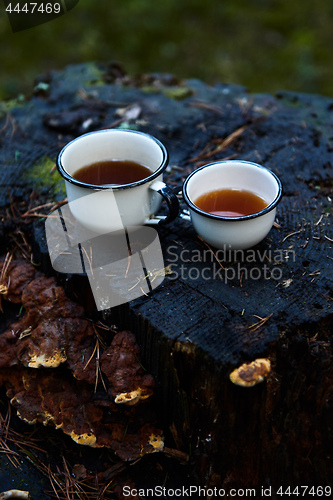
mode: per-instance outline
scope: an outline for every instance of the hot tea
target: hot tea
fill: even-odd
[[[225,217],[237,217],[256,213],[264,209],[268,204],[264,199],[250,191],[239,189],[220,189],[208,192],[201,195],[194,201],[195,205],[202,210],[209,213]]]
[[[99,161],[83,167],[76,171],[72,176],[76,179],[87,184],[98,185],[112,185],[110,186],[124,185],[139,181],[147,177],[152,174],[152,170],[141,164],[133,161],[125,160],[109,160],[105,161]]]

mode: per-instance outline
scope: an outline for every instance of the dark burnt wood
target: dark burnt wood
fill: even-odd
[[[158,75],[146,76],[134,81],[126,77],[114,82],[108,68],[83,64],[48,76],[49,89],[2,111],[0,116],[2,181],[0,201],[4,211],[10,206],[7,187],[16,206],[35,189],[41,202],[61,200],[60,181],[51,188],[45,187],[43,178],[36,184],[27,173],[45,154],[54,159],[57,151],[70,139],[88,130],[120,125],[123,119],[115,112],[119,108],[140,106],[140,117],[129,124],[158,137],[170,151],[170,167],[165,180],[177,190],[187,175],[201,164],[225,158],[239,158],[261,163],[273,170],[282,180],[285,194],[278,208],[277,225],[256,249],[223,258],[198,238],[190,225],[181,218],[159,230],[166,266],[172,264],[173,271],[153,293],[102,315],[104,321],[134,331],[141,346],[145,366],[157,379],[156,399],[164,422],[168,443],[189,454],[194,471],[201,485],[226,487],[269,487],[332,484],[332,426],[333,384],[332,349],[333,275],[332,270],[333,250],[332,213],[333,181],[333,99],[319,96],[281,92],[274,96],[249,94],[244,87],[220,84],[212,87],[196,80],[175,83],[174,79]],[[228,376],[236,366],[259,357],[269,357],[273,368],[266,382],[252,388],[233,386]],[[50,273],[43,231],[43,221],[34,224],[35,255]],[[89,314],[94,314],[93,303],[82,292],[82,277],[66,277],[67,291],[86,305]],[[11,217],[0,227],[4,237],[15,224]],[[3,251],[9,240],[2,240]]]

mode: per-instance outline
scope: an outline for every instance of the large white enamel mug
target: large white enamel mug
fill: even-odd
[[[121,229],[125,227],[169,222],[178,215],[178,199],[172,191],[163,181],[163,175],[168,163],[168,154],[164,145],[156,138],[145,133],[123,129],[106,129],[85,134],[69,142],[60,152],[57,159],[57,167],[65,182],[69,206],[74,216],[81,224],[97,234],[103,234]],[[76,179],[74,175],[80,169],[91,164],[114,159],[132,161],[142,164],[150,170],[151,174],[141,180],[127,184],[113,186],[89,184]],[[169,212],[167,216],[156,216],[163,198],[167,201]]]

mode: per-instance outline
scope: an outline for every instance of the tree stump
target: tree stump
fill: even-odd
[[[169,225],[158,228],[167,273],[162,285],[148,295],[103,313],[103,320],[134,332],[140,344],[144,365],[157,379],[156,397],[169,442],[189,454],[194,473],[201,485],[229,488],[255,488],[259,499],[261,487],[272,488],[273,498],[279,487],[323,486],[332,484],[333,416],[332,314],[333,310],[332,272],[333,248],[332,214],[333,178],[333,98],[280,91],[276,96],[249,94],[244,87],[221,84],[209,86],[197,80],[180,81],[169,75],[147,75],[134,79],[118,74],[114,65],[102,66],[92,64],[74,66],[40,77],[30,98],[0,104],[1,189],[0,200],[2,212],[13,211],[34,192],[39,204],[61,200],[64,196],[63,180],[51,169],[57,153],[65,143],[84,132],[109,127],[134,128],[154,135],[167,146],[171,160],[164,180],[177,191],[187,175],[200,165],[221,159],[234,158],[260,163],[274,171],[283,182],[284,196],[278,208],[276,223],[265,240],[253,249],[222,254],[200,240],[189,223],[180,218]],[[231,382],[229,376],[234,369],[258,358],[270,359],[271,369],[264,382],[252,387],[240,387]],[[35,255],[46,272],[52,273],[45,244],[44,221],[39,219],[33,225]],[[66,277],[66,290],[94,314],[94,308],[82,290],[90,287],[83,277]],[[14,214],[11,220],[4,218],[0,228],[3,253],[8,243],[8,232],[13,224]]]

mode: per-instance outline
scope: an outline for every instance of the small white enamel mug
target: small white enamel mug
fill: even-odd
[[[179,206],[177,197],[163,181],[163,173],[168,163],[168,154],[166,149],[160,141],[148,134],[131,130],[121,129],[106,129],[81,135],[67,144],[60,152],[57,159],[57,166],[60,173],[65,180],[68,202],[73,215],[81,224],[97,234],[103,234],[121,229],[125,227],[169,222],[178,215]],[[88,184],[75,179],[74,174],[81,168],[96,162],[114,160],[130,160],[144,165],[153,172],[147,177],[141,180],[127,184],[113,186]],[[167,201],[169,212],[167,216],[156,216],[163,198]]]
[[[194,171],[188,176],[183,185],[183,198],[189,208],[190,216],[194,228],[199,236],[215,248],[229,250],[250,248],[264,239],[272,227],[276,212],[276,207],[282,197],[282,185],[278,177],[266,167],[250,162],[239,160],[228,160],[211,163],[203,166]],[[220,189],[233,189],[250,191],[264,199],[268,205],[263,209],[253,214],[231,217],[212,214],[204,211],[195,205],[195,200],[203,194]]]

